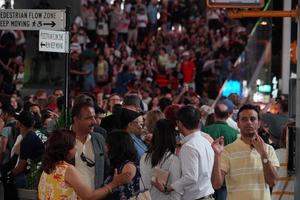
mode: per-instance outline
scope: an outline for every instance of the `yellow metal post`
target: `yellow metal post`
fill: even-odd
[[[241,11],[232,9],[234,10],[228,10],[228,16],[231,18],[237,18],[262,17],[290,17],[297,18],[298,16],[298,10],[284,11]]]

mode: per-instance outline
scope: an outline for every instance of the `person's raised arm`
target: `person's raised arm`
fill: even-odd
[[[261,137],[256,133],[254,138],[252,140],[252,144],[259,154],[260,154],[262,161],[264,176],[267,184],[271,187],[273,187],[275,184],[277,180],[278,176],[277,177],[276,167],[274,167],[269,159],[268,154],[266,149],[266,145]]]
[[[129,176],[127,173],[117,174],[116,170],[112,181],[108,184],[94,191],[85,184],[82,180],[78,170],[73,166],[70,166],[66,171],[65,177],[65,181],[73,188],[78,195],[80,197],[83,199],[94,200],[98,199],[102,199],[112,192],[112,189],[127,182]]]
[[[220,159],[221,161],[221,154],[224,150],[224,137],[222,136],[218,138],[211,144],[211,145],[215,153],[215,156],[213,170],[211,178],[212,185],[214,189],[219,189],[222,185],[224,181],[225,176],[225,172],[221,170],[220,163],[221,165]]]

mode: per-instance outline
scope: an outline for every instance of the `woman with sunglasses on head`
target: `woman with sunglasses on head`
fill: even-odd
[[[128,174],[124,173],[120,174],[115,173],[112,181],[100,188],[94,191],[85,184],[82,180],[81,176],[79,172],[69,161],[73,160],[76,152],[76,145],[75,133],[69,130],[55,130],[48,139],[44,156],[42,166],[43,171],[41,176],[38,188],[38,199],[42,200],[45,199],[68,199],[72,200],[77,199],[102,199],[110,193],[111,193],[114,188],[125,183],[128,178]]]

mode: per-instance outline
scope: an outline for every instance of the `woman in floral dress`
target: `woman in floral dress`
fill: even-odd
[[[53,199],[58,200],[65,199],[63,200],[90,199],[103,199],[107,195],[112,192],[114,188],[125,183],[128,179],[128,174],[119,174],[115,173],[112,181],[100,188],[94,191],[85,184],[82,180],[79,172],[69,161],[73,160],[76,152],[76,141],[74,132],[67,130],[55,130],[48,139],[46,147],[46,151],[44,157],[42,166],[43,170],[40,180],[38,188],[38,199],[43,200],[48,200]]]

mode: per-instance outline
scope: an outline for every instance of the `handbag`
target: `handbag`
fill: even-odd
[[[151,197],[150,193],[148,189],[146,189],[144,182],[140,173],[141,172],[138,172],[140,176],[141,181],[143,186],[143,190],[141,190],[137,193],[133,195],[133,196],[128,199],[130,200],[152,200]]]

